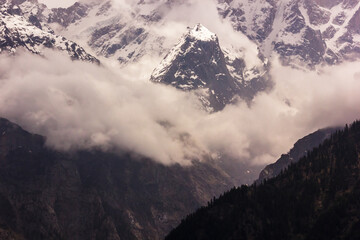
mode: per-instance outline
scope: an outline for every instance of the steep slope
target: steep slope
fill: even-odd
[[[60,8],[48,9],[45,4],[41,4],[36,0],[4,0],[8,9],[16,8],[19,15],[23,16],[31,22],[35,23],[38,27],[52,29],[58,35],[64,36],[82,45],[99,57],[103,57],[116,60],[123,65],[141,60],[145,56],[149,55],[156,56],[164,54],[164,45],[165,37],[157,31],[154,31],[154,26],[162,17],[165,12],[173,5],[179,4],[172,1],[135,1],[123,2],[124,6],[111,0],[107,1],[101,1],[93,0],[76,2],[75,4],[67,8]]]
[[[276,53],[280,54],[283,64],[299,67],[314,68],[318,65],[325,64],[334,64],[345,61],[359,59],[360,49],[360,35],[358,27],[360,12],[360,5],[359,1],[341,0],[332,2],[313,0],[294,0],[290,1],[280,0],[217,0],[217,7],[219,14],[225,21],[229,21],[235,30],[243,33],[258,45],[262,55],[269,59]],[[168,20],[167,16],[172,10],[188,4],[194,4],[190,1],[131,1],[120,7],[111,1],[81,1],[68,8],[49,9],[35,0],[28,1],[2,0],[12,7],[10,11],[19,13],[35,25],[44,27],[49,26],[59,34],[87,46],[99,56],[117,60],[123,64],[139,61],[147,56],[164,56],[173,43],[169,36],[157,30],[164,28]]]
[[[55,49],[67,53],[72,59],[85,61],[99,63],[99,60],[89,54],[81,47],[76,43],[68,40],[63,37],[54,34],[54,32],[48,28],[46,32],[33,18],[33,22],[28,21],[25,17],[18,15],[22,10],[14,5],[0,10],[0,52],[15,53],[19,47],[23,48],[35,54],[43,54],[44,49]]]
[[[58,33],[83,44],[86,44],[98,56],[116,60],[123,65],[130,63],[136,62],[149,55],[158,56],[164,53],[164,37],[156,31],[154,31],[154,25],[161,19],[160,12],[165,11],[170,3],[165,3],[165,1],[152,1],[148,3],[144,1],[138,1],[128,2],[125,7],[119,6],[112,1],[81,1],[66,9],[52,9],[38,17],[42,22],[56,27]]]
[[[292,165],[283,174],[260,185],[246,186],[235,188],[213,201],[206,207],[200,209],[186,218],[176,229],[172,231],[166,239],[263,239],[358,239],[360,235],[360,207],[359,203],[360,191],[360,122],[356,122],[344,130],[335,133],[318,148],[309,153],[296,164]]]
[[[299,161],[303,157],[310,151],[316,147],[317,147],[334,132],[340,128],[324,128],[326,129],[321,129],[304,137],[296,142],[291,150],[287,154],[283,154],[275,163],[270,164],[263,169],[259,175],[259,179],[255,182],[260,183],[266,179],[269,179],[277,176],[283,171],[290,165]]]
[[[206,108],[210,111],[217,111],[223,109],[226,105],[235,101],[237,96],[240,96],[247,100],[253,98],[253,93],[245,89],[255,81],[262,81],[264,89],[266,86],[265,72],[260,76],[255,76],[249,80],[250,84],[246,86],[244,77],[246,66],[245,60],[236,58],[232,59],[224,55],[219,43],[218,37],[201,24],[197,24],[194,28],[189,29],[188,33],[184,35],[176,46],[167,54],[162,62],[153,72],[151,77],[151,81],[158,83],[168,84],[185,91],[195,91]],[[236,69],[238,78],[233,77],[228,68],[232,64],[232,69]],[[258,90],[264,90],[259,88]]]
[[[168,54],[164,59],[158,68],[155,69],[151,77],[151,81],[171,85],[177,88],[185,91],[194,90],[200,90],[198,93],[205,106],[210,110],[221,110],[227,104],[232,102],[237,93],[241,92],[241,85],[232,78],[227,68],[224,55],[220,47],[218,39],[216,35],[212,33],[202,25],[198,24],[185,35],[180,41]]]
[[[231,0],[229,1],[219,0],[219,12],[222,17],[232,22],[234,29],[243,32],[251,39],[257,42],[260,47],[261,51],[269,59],[273,52],[277,52],[280,56],[284,64],[296,66],[306,66],[312,68],[316,65],[325,63],[332,64],[348,60],[354,60],[359,58],[359,52],[360,40],[357,25],[360,12],[360,3],[356,1],[341,0],[337,1],[328,1],[306,0],[297,1],[271,0],[259,0],[253,1]]]
[[[234,184],[228,175],[214,164],[194,162],[194,166],[184,167],[177,165],[168,167],[131,154],[118,155],[99,151],[88,151],[74,152],[70,154],[58,152],[47,148],[44,144],[45,140],[42,136],[31,134],[25,131],[18,126],[4,119],[0,119],[0,233],[1,239],[133,239],[160,239],[181,221],[184,216]]]

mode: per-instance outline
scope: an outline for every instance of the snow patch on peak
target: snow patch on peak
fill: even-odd
[[[68,40],[64,37],[54,34],[50,31],[45,31],[30,23],[24,16],[12,15],[5,11],[0,10],[0,52],[5,51],[11,53],[15,53],[18,47],[24,48],[33,53],[42,55],[45,49],[56,49],[67,53],[73,59],[81,60],[90,62],[99,63],[99,60],[89,54],[75,42]]]
[[[189,31],[189,36],[201,41],[215,41],[217,40],[217,36],[209,30],[206,27],[199,23],[194,28]]]
[[[192,50],[196,41],[210,42],[211,41],[217,41],[217,36],[201,24],[197,24],[194,28],[191,29],[188,33],[184,35],[176,45],[176,46],[172,48],[159,65],[153,72],[151,78],[155,82],[160,82],[161,78],[167,71],[171,66],[173,62],[177,56],[183,56]],[[184,45],[190,36],[190,45],[185,49],[183,49],[183,45]]]

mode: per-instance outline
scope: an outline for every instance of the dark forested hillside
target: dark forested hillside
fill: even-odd
[[[282,154],[280,158],[274,163],[268,165],[259,173],[259,179],[255,182],[260,183],[264,180],[269,179],[275,177],[281,173],[281,171],[285,170],[290,164],[298,162],[299,160],[307,154],[307,152],[318,146],[326,139],[331,136],[331,134],[341,128],[335,127],[329,128],[320,129],[304,137],[296,142],[291,150],[286,154]]]
[[[5,119],[0,118],[0,240],[11,239],[94,239],[109,240],[124,239],[128,240],[135,239],[161,239],[175,226],[179,224],[181,218],[205,203],[209,198],[224,191],[233,185],[225,173],[211,165],[197,162],[192,166],[186,168],[179,165],[166,166],[147,159],[128,154],[120,155],[98,151],[82,151],[69,154],[49,149],[44,144],[44,137],[27,132],[17,125]]]
[[[343,130],[335,132],[329,139],[309,153],[297,163],[289,166],[288,170],[282,173],[276,178],[266,181],[262,185],[244,186],[230,190],[218,199],[210,202],[207,207],[202,208],[189,216],[175,229],[168,235],[167,240],[178,239],[259,239],[318,239],[360,239],[360,122],[358,121]]]

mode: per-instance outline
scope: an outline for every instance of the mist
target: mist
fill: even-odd
[[[309,133],[323,127],[343,125],[359,118],[360,94],[360,64],[356,62],[320,69],[320,73],[303,71],[281,66],[275,58],[272,63],[272,76],[275,82],[275,88],[269,93],[262,93],[256,96],[250,107],[241,101],[236,105],[230,105],[220,112],[209,114],[203,110],[196,97],[190,93],[181,92],[171,87],[144,81],[134,81],[125,70],[114,69],[110,66],[100,66],[71,60],[58,52],[48,51],[44,57],[21,52],[12,57],[1,55],[0,60],[1,67],[0,72],[0,115],[19,124],[28,130],[46,136],[49,147],[65,151],[83,149],[101,148],[102,150],[129,151],[151,158],[163,164],[190,164],[192,159],[201,159],[205,156],[225,155],[236,161],[257,165],[273,162],[283,153],[287,152],[296,140]]]

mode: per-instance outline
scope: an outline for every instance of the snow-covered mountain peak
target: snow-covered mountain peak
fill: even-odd
[[[192,51],[195,46],[194,42],[209,42],[213,41],[217,42],[218,40],[217,36],[201,24],[199,23],[194,27],[189,29],[188,33],[184,35],[180,40],[169,52],[165,57],[159,66],[154,70],[152,74],[152,78],[154,82],[159,82],[162,77],[167,71],[171,66],[173,62],[177,56],[184,56],[188,53]]]
[[[34,25],[23,16],[10,14],[6,11],[0,10],[0,53],[4,52],[15,53],[18,48],[23,48],[33,53],[41,55],[46,48],[54,49],[59,51],[66,52],[72,59],[77,60],[99,63],[99,60],[89,54],[80,46],[78,44],[63,37],[55,34],[51,31],[46,31],[40,27]]]
[[[216,35],[202,25],[198,23],[194,28],[190,29],[180,40],[176,46],[170,50],[158,67],[154,70],[151,77],[151,81],[172,86],[184,91],[193,91],[198,97],[206,110],[210,112],[222,110],[227,104],[236,102],[238,97],[248,100],[252,98],[256,91],[265,87],[266,73],[266,69],[255,68],[251,69],[247,68],[248,63],[242,58],[233,53],[226,48],[222,49],[219,41]],[[255,91],[253,88],[254,84],[262,87],[257,87]]]
[[[195,26],[195,27],[190,30],[188,36],[193,38],[197,40],[204,41],[217,41],[217,36],[200,23]]]
[[[232,23],[234,29],[243,32],[247,37],[258,44],[261,54],[268,58],[272,57],[276,53],[280,55],[280,59],[283,64],[301,68],[304,67],[312,69],[319,65],[328,64],[335,64],[349,60],[355,60],[360,58],[359,26],[360,12],[360,2],[356,0],[252,0],[245,1],[240,0],[218,0],[220,6],[218,9],[221,16]]]

